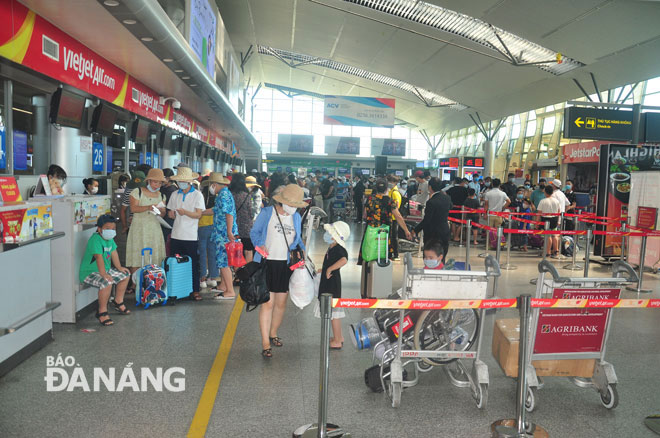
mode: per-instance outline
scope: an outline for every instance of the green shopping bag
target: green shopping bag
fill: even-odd
[[[382,225],[378,227],[372,226],[368,226],[365,233],[362,246],[362,257],[364,261],[368,262],[376,260],[388,260],[388,247],[389,225]]]

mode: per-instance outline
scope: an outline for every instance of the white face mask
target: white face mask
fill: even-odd
[[[97,194],[98,192],[98,187],[93,187],[91,190],[91,194]]]
[[[216,186],[214,185],[210,185],[209,188],[209,192],[211,195],[215,195],[216,193]]]
[[[282,206],[284,211],[289,215],[293,215],[297,210],[296,207],[294,207],[283,204]]]
[[[178,184],[180,189],[184,191],[188,190],[189,186],[190,188],[190,183],[186,182],[179,182]]]

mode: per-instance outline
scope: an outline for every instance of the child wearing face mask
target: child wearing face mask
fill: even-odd
[[[80,282],[98,288],[98,310],[95,316],[103,326],[109,326],[114,324],[107,313],[107,307],[113,285],[117,285],[114,299],[110,302],[118,312],[125,315],[131,313],[124,304],[124,296],[129,279],[129,270],[121,266],[114,238],[116,234],[116,221],[113,216],[105,214],[97,218],[97,232],[90,237],[80,266],[79,275]]]
[[[321,276],[319,290],[319,299],[321,294],[326,293],[332,294],[333,298],[341,298],[341,281],[340,268],[347,264],[348,258],[348,254],[346,250],[347,241],[350,235],[350,228],[348,224],[342,221],[338,221],[331,224],[324,225],[325,232],[323,238],[329,246],[324,259],[322,268],[319,272]],[[330,340],[330,348],[337,350],[342,348],[344,340],[342,332],[340,319],[344,317],[345,315],[342,309],[332,309],[331,323],[333,336]],[[316,315],[320,318],[320,312]]]
[[[444,247],[440,241],[436,240],[431,240],[425,244],[423,249],[424,265],[424,269],[429,269],[440,270],[444,268],[444,262],[443,257],[444,251]]]

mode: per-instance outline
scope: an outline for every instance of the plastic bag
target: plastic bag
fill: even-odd
[[[228,242],[225,246],[227,254],[228,262],[229,267],[236,267],[236,268],[244,266],[247,263],[243,255],[243,244],[239,241],[241,240],[237,240],[232,242]]]
[[[301,267],[303,268],[295,269],[290,277],[289,288],[289,295],[293,304],[302,309],[311,303],[318,294],[318,285],[314,284],[316,283],[315,277],[319,277],[319,284],[320,282],[320,275],[313,271],[311,271],[305,266]]]
[[[365,232],[362,248],[362,257],[364,261],[384,260],[388,260],[388,246],[389,226],[385,225],[381,225],[380,227],[368,226]]]

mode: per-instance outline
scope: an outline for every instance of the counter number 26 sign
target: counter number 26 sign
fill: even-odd
[[[104,155],[104,147],[102,143],[94,142],[92,149],[92,159],[93,157],[92,166],[92,170],[95,172],[99,172],[103,171]]]

